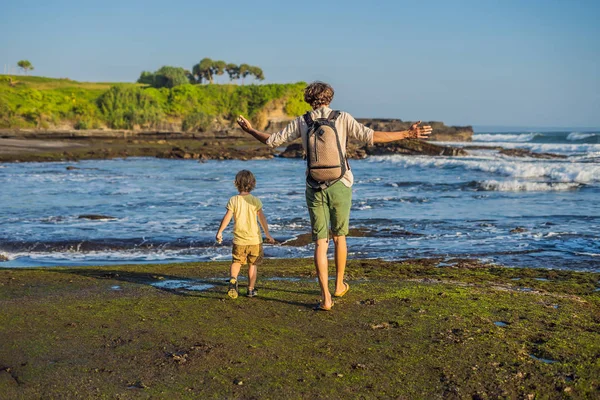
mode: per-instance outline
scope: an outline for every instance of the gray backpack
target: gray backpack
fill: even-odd
[[[336,120],[341,113],[338,111],[332,111],[327,118],[321,118],[313,120],[308,111],[303,117],[308,126],[306,149],[307,172],[307,182],[308,186],[316,190],[322,190],[332,185],[341,179],[349,168],[335,124]]]

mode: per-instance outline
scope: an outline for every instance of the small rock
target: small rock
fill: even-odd
[[[237,378],[235,380],[234,378],[233,384],[235,385],[242,386],[244,384],[242,380]]]
[[[357,364],[353,364],[352,367],[354,369],[365,369],[367,368],[366,365],[358,363]]]
[[[144,389],[149,387],[141,381],[136,381],[135,383],[128,385],[128,388],[131,389]]]
[[[340,378],[342,378],[344,375],[340,373],[337,373],[336,376]]]
[[[522,227],[517,227],[510,230],[510,233],[522,233],[527,231],[527,229]]]
[[[84,214],[77,217],[80,219],[98,220],[109,219],[116,219],[116,217],[108,216],[104,215],[90,214]]]
[[[374,299],[366,299],[358,302],[358,304],[363,305],[374,305],[378,302]]]

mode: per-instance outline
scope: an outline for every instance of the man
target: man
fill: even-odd
[[[313,241],[315,242],[314,261],[321,290],[321,300],[316,309],[329,311],[333,305],[332,297],[328,285],[328,267],[327,252],[329,241],[329,225],[331,224],[335,249],[335,257],[336,275],[334,297],[340,297],[346,294],[350,286],[343,281],[347,258],[346,236],[348,232],[352,192],[353,176],[349,167],[341,179],[325,189],[317,190],[308,185],[306,189],[306,199],[311,221]],[[309,119],[301,116],[293,120],[282,130],[271,135],[254,129],[248,120],[241,116],[237,120],[240,127],[259,141],[271,147],[278,147],[301,137],[303,146],[306,151],[309,121],[328,117],[332,111],[329,107],[334,95],[334,89],[324,82],[313,82],[305,88],[304,99],[312,108]],[[408,138],[427,139],[432,130],[430,126],[419,127],[421,121],[412,125],[409,130],[392,132],[375,131],[359,123],[349,113],[341,112],[335,120],[335,125],[340,143],[345,144],[348,136],[369,145],[390,142]],[[343,144],[343,153],[345,157],[346,149]]]

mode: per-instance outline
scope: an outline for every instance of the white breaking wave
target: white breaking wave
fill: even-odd
[[[584,133],[576,132],[572,132],[567,136],[567,140],[572,141],[582,140],[596,136],[597,136],[597,133]]]
[[[452,158],[419,156],[415,157],[408,157],[396,155],[378,156],[369,158],[370,162],[386,161],[401,165],[407,168],[413,167],[444,168],[461,168],[518,178],[547,178],[557,182],[564,182],[587,183],[600,181],[600,165],[585,163],[555,162],[545,162],[537,161],[533,162],[510,160],[486,160],[475,158]]]
[[[572,154],[577,154],[594,153],[600,151],[600,144],[542,144],[526,143],[506,142],[502,142],[487,142],[483,143],[463,142],[435,142],[436,144],[454,147],[461,147],[477,145],[480,146],[489,146],[492,151],[494,147],[502,147],[508,149],[525,149],[534,152],[546,152],[563,154],[567,155]],[[477,152],[474,150],[467,150],[470,152]]]
[[[473,134],[472,139],[475,142],[481,141],[484,142],[495,142],[499,141],[514,142],[527,142],[532,140],[536,137],[543,135],[539,133],[516,133],[514,134]]]
[[[510,192],[523,191],[560,191],[573,190],[582,186],[578,183],[559,183],[537,182],[530,182],[514,180],[510,181],[506,181],[486,180],[488,181],[478,182],[478,186],[481,190],[490,191]]]

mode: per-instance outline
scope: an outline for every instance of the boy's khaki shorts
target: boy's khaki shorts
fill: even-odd
[[[349,219],[352,200],[352,189],[346,186],[340,180],[331,186],[323,190],[317,191],[309,187],[306,188],[306,201],[310,217],[312,229],[312,237],[313,241],[320,239],[327,239],[329,235],[329,231],[330,225],[333,236],[346,236],[349,231]]]
[[[247,264],[254,265],[258,265],[262,263],[263,257],[263,248],[262,244],[254,245],[241,245],[233,244],[232,253],[232,261],[235,263],[239,263],[243,265]]]

